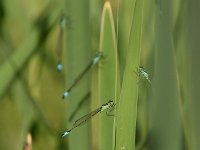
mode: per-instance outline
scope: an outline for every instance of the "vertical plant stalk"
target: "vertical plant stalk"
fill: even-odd
[[[86,66],[88,62],[91,58],[90,44],[90,40],[89,33],[90,26],[88,26],[89,22],[89,0],[84,1],[80,0],[76,1],[70,0],[65,0],[65,14],[69,17],[70,21],[71,29],[67,28],[67,32],[65,41],[65,45],[66,51],[64,51],[64,55],[63,59],[65,68],[64,68],[66,79],[65,84],[67,88],[70,84],[71,85],[76,77],[82,70]],[[71,92],[69,97],[67,97],[68,100],[66,101],[67,105],[66,113],[68,119],[77,108],[80,102],[84,96],[89,90],[89,76],[83,78],[79,84],[77,84]],[[89,123],[75,130],[65,139],[68,140],[69,149],[77,149],[86,150],[90,149],[90,145],[91,145],[90,141],[89,130]],[[82,116],[83,114],[87,114],[89,111],[89,105],[85,105],[85,106],[80,108],[76,115],[78,117]],[[69,127],[73,126],[73,122],[68,122],[67,118],[64,122],[63,126],[66,130]]]
[[[181,8],[178,15],[174,29],[174,42],[176,55],[178,76],[180,94],[181,112],[182,114],[181,118],[183,123],[183,134],[184,142],[183,146],[187,149],[192,150],[192,143],[193,139],[192,139],[190,134],[191,116],[190,118],[191,114],[192,116],[190,107],[191,99],[190,86],[191,82],[189,79],[190,72],[188,71],[190,67],[190,55],[188,55],[190,52],[189,43],[189,38],[187,26],[188,21],[186,17],[188,14],[189,1],[183,3],[179,2],[180,8]],[[175,0],[174,3],[176,3]]]
[[[119,102],[117,104],[117,111],[116,118],[117,116],[116,125],[116,144],[114,149],[119,150],[125,149],[129,149],[133,150],[135,149],[135,145],[136,123],[137,112],[138,90],[138,80],[137,76],[134,72],[134,71],[139,65],[140,58],[141,40],[142,27],[143,9],[143,0],[137,0],[135,4],[132,26],[130,35],[128,48],[127,53],[127,59],[125,67],[120,98]]]
[[[200,128],[199,130],[200,124],[200,116],[199,118],[200,110],[199,108],[200,104],[199,98],[200,96],[200,91],[199,93],[200,85],[199,73],[200,59],[199,60],[200,52],[199,50],[200,46],[200,41],[199,43],[200,35],[200,31],[199,29],[200,21],[199,17],[197,17],[198,12],[199,14],[200,6],[200,2],[197,0],[192,0],[187,3],[188,5],[188,10],[186,23],[188,28],[188,35],[189,47],[189,52],[190,50],[189,57],[189,88],[188,88],[190,93],[189,104],[190,116],[189,120],[190,124],[190,129],[189,127],[190,134],[189,139],[190,137],[190,147],[188,147],[192,150],[196,150],[200,149],[200,141],[199,143],[200,137]]]
[[[120,70],[120,77],[122,78],[124,74],[124,71],[127,57],[126,57],[128,54],[127,50],[128,48],[128,44],[129,40],[128,40],[130,36],[132,24],[135,6],[136,0],[116,0],[112,0],[115,2],[113,2],[116,6],[116,2],[118,6],[117,11],[117,44],[119,56]]]
[[[180,99],[178,89],[176,66],[173,41],[172,36],[172,16],[171,12],[172,6],[172,1],[157,0],[156,3],[155,41],[155,67],[154,80],[152,86],[152,92],[153,97],[152,97],[149,115],[150,121],[150,129],[148,137],[149,141],[147,141],[150,149],[159,150],[177,150],[181,149],[181,133],[180,110]]]
[[[101,21],[100,40],[100,46],[99,51],[103,53],[103,58],[99,71],[99,78],[98,82],[99,90],[99,99],[100,103],[104,103],[110,99],[116,102],[118,98],[119,92],[119,86],[118,67],[118,57],[117,52],[116,37],[115,32],[114,21],[112,11],[110,4],[110,2],[105,2],[103,9]],[[112,146],[113,128],[113,117],[109,117],[105,115],[102,114],[100,118],[100,149],[107,149],[111,150],[113,145]]]

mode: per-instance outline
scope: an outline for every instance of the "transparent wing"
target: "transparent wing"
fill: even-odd
[[[74,122],[73,126],[74,128],[84,124],[85,123],[93,116],[97,114],[97,113],[101,111],[101,107],[97,109],[82,117]]]

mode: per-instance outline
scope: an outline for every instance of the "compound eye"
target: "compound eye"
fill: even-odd
[[[144,69],[144,67],[143,66],[139,66],[140,69]]]
[[[114,101],[110,100],[109,99],[108,103],[112,103]]]

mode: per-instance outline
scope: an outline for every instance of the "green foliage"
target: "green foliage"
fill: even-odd
[[[100,104],[106,103],[109,100],[113,100],[116,104],[118,97],[119,99],[119,84],[118,61],[117,48],[116,41],[116,37],[115,33],[114,22],[111,7],[110,5],[107,1],[104,6],[102,14],[101,24],[100,37],[100,46],[99,50],[103,55],[103,59],[101,65],[100,63],[99,72],[99,81],[98,79],[99,87],[99,98]],[[113,128],[113,117],[108,117],[104,115],[102,115],[100,121],[100,149],[112,149],[112,144]]]
[[[118,105],[116,127],[117,125],[116,134],[116,149],[135,149],[135,142],[136,126],[137,112],[138,90],[138,86],[137,82],[138,80],[137,75],[133,73],[138,68],[140,59],[141,39],[142,23],[143,13],[143,2],[142,0],[140,1],[136,1],[134,12],[132,27],[130,35],[128,48],[127,53],[127,59],[123,78],[122,85],[120,100],[119,99]]]
[[[23,149],[28,141],[26,137],[30,133],[33,141],[30,146],[34,149],[39,149],[106,150],[145,150],[149,149],[158,150],[200,150],[200,139],[199,94],[200,84],[199,73],[200,59],[199,48],[200,30],[198,30],[200,22],[198,15],[200,4],[198,0],[173,1],[169,0],[116,0],[102,1],[84,0],[43,1],[35,0],[27,2],[18,0],[14,1],[0,1],[0,121],[0,149],[13,150]],[[61,139],[60,134],[72,128],[75,121],[112,99],[116,104],[113,112],[108,112],[114,116],[107,116],[105,111],[93,116],[91,120],[73,130],[65,137]],[[93,56],[97,51],[102,53],[102,57],[98,63],[87,70],[86,73],[71,91],[68,97],[62,99],[63,92],[67,89],[86,66],[93,61]],[[62,30],[59,25],[59,18],[64,14],[67,20]],[[62,63],[64,69],[57,73],[56,66],[57,62]],[[143,66],[145,72],[138,72],[139,66]],[[151,83],[144,78],[148,75]],[[73,116],[72,120],[68,119]]]
[[[155,59],[154,78],[154,84],[151,88],[157,93],[153,93],[152,98],[152,105],[149,118],[150,125],[151,131],[150,135],[151,140],[157,141],[152,143],[151,148],[157,150],[161,149],[165,150],[170,149],[172,150],[181,149],[181,143],[176,141],[181,141],[181,131],[182,129],[180,117],[180,100],[178,88],[178,84],[174,53],[174,47],[172,37],[173,36],[171,31],[172,29],[171,15],[172,3],[169,1],[163,1],[162,3],[160,2],[157,3],[155,18]],[[160,135],[159,137],[157,134],[158,132]],[[173,135],[173,138],[170,137]]]

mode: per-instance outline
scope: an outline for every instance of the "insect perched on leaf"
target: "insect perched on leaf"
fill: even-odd
[[[97,65],[100,60],[102,57],[102,53],[100,52],[96,52],[95,56],[94,57],[83,70],[75,79],[74,81],[69,87],[66,91],[65,90],[62,97],[64,100],[64,98],[69,96],[70,93],[72,88],[76,86],[88,71],[96,65]]]
[[[137,74],[139,78],[147,80],[151,85],[151,82],[149,78],[149,75],[145,70],[143,66],[139,66],[137,69],[136,75]]]
[[[103,111],[106,110],[106,114],[109,115],[108,113],[114,110],[114,108],[116,104],[117,103],[115,103],[111,100],[108,101],[108,102],[102,105],[98,108],[87,114],[75,121],[72,128],[71,129],[64,132],[61,136],[64,137],[70,133],[70,132],[78,127],[80,127],[80,126],[85,124],[87,122],[94,116]]]

